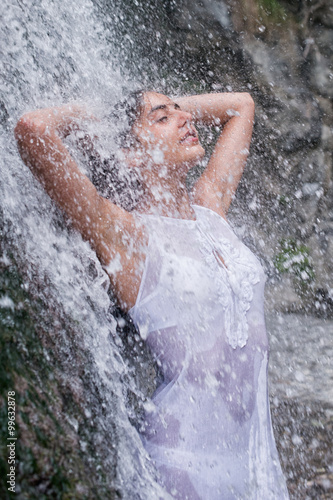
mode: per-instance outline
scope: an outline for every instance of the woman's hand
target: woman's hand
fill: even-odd
[[[197,122],[209,125],[222,126],[223,130],[217,141],[212,155],[204,172],[197,182],[194,189],[194,202],[212,209],[225,217],[237,188],[244,169],[249,151],[254,119],[254,102],[249,93],[221,93],[217,94],[206,94],[181,98],[176,100],[183,110],[190,112]]]

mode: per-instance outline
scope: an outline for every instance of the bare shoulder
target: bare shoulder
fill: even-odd
[[[112,245],[116,247],[118,250],[133,252],[141,246],[146,244],[148,238],[146,232],[144,225],[138,216],[116,205],[107,199],[100,196],[100,201],[101,205],[99,215],[98,231],[101,241],[100,245],[102,248],[104,241],[108,247],[109,240],[112,240]]]
[[[227,210],[224,210],[224,206],[222,202],[222,195],[219,196],[219,194],[213,193],[208,184],[201,183],[198,189],[194,189],[191,198],[193,204],[207,208],[215,212],[227,221]]]

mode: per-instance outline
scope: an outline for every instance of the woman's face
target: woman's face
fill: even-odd
[[[177,167],[185,164],[188,168],[194,165],[206,153],[200,144],[197,132],[192,123],[192,115],[182,110],[176,103],[166,96],[162,94],[152,92],[148,92],[143,95],[144,103],[143,111],[135,124],[133,131],[139,140],[141,147],[148,156],[157,165],[161,164]]]

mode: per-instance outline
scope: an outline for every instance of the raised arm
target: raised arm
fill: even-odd
[[[194,202],[212,209],[225,217],[242,175],[247,159],[252,134],[254,115],[254,102],[249,93],[220,93],[218,94],[205,94],[177,99],[177,103],[185,110],[192,114],[195,121],[210,125],[222,126],[223,130],[217,141],[212,155],[204,172],[197,182],[194,189]]]
[[[144,256],[140,250],[140,242],[144,244],[145,236],[137,226],[135,218],[129,213],[99,195],[95,187],[81,171],[63,143],[62,138],[68,134],[72,128],[78,125],[80,121],[94,118],[82,107],[76,104],[70,104],[61,107],[38,110],[26,114],[19,120],[15,129],[15,133],[21,157],[41,183],[48,194],[67,215],[71,220],[74,227],[80,231],[84,239],[88,240],[96,252],[102,264],[108,268],[109,274],[121,303],[124,308],[129,307],[134,303],[136,297],[135,292],[137,281],[133,271],[138,271]]]

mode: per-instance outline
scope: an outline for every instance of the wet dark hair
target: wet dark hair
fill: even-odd
[[[143,186],[136,172],[127,166],[125,167],[113,154],[109,158],[103,159],[95,157],[90,157],[91,175],[91,179],[100,195],[108,199],[117,205],[128,211],[133,211],[144,193]]]
[[[137,119],[140,118],[144,108],[144,99],[143,97],[146,91],[142,89],[131,92],[125,100],[118,102],[115,106],[110,116],[121,125],[121,129],[116,138],[117,144],[123,148],[129,148],[134,146],[138,140],[133,132],[133,127]]]
[[[84,153],[89,165],[90,177],[100,195],[109,199],[114,203],[128,211],[132,211],[142,197],[144,192],[142,184],[137,173],[134,169],[124,165],[114,154],[103,159],[87,136],[82,142]],[[116,144],[121,148],[132,148],[138,141],[133,132],[133,127],[135,122],[140,116],[144,107],[144,90],[137,90],[129,94],[126,99],[117,103],[112,111],[107,118],[115,122],[120,129],[116,137]]]

